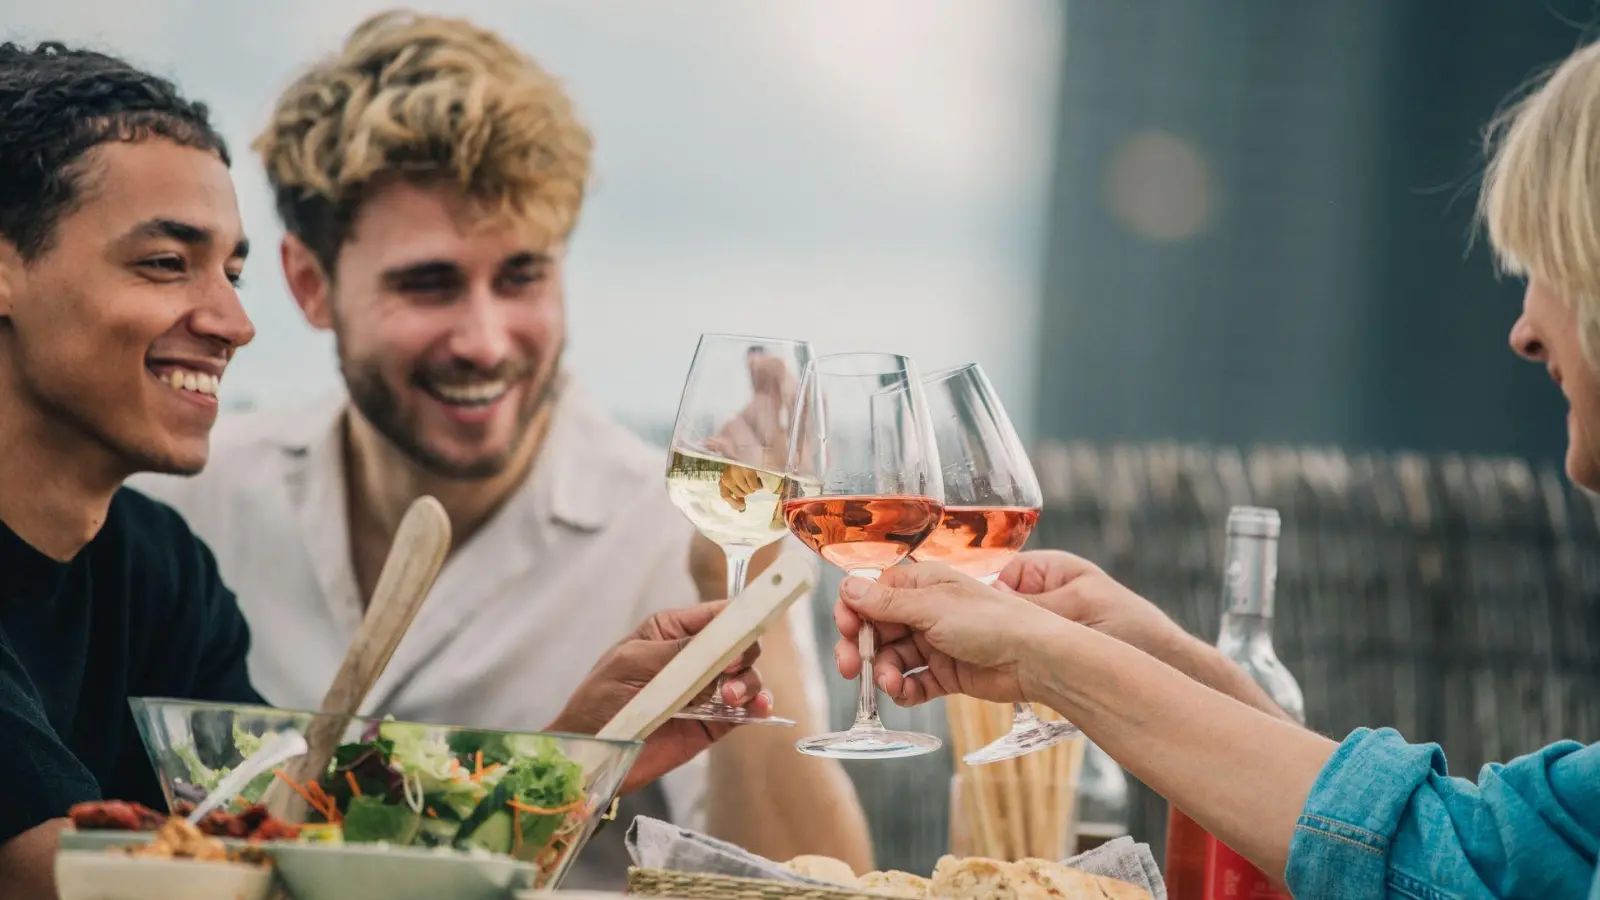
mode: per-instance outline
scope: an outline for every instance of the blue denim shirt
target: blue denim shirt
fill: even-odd
[[[1600,900],[1600,745],[1562,741],[1507,763],[1485,765],[1477,783],[1448,776],[1444,755],[1436,744],[1408,744],[1394,729],[1362,729],[1352,732],[1334,753],[1314,784],[1293,837],[1285,878],[1295,898],[1527,898],[1541,900]]]

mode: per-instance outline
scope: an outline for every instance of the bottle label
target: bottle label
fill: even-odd
[[[1204,900],[1291,900],[1290,895],[1279,887],[1266,875],[1225,844],[1208,834],[1206,838],[1205,888]]]

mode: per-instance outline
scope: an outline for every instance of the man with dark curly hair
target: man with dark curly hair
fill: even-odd
[[[145,694],[257,703],[246,669],[248,630],[209,553],[174,511],[121,486],[137,471],[193,473],[206,463],[218,387],[230,359],[255,333],[234,291],[248,251],[223,144],[201,104],[186,101],[171,84],[106,55],[45,44],[35,49],[0,44],[0,589],[0,893],[8,897],[53,896],[49,871],[61,817],[73,803],[105,796],[164,805],[125,703],[128,696]]]
[[[164,696],[228,702],[261,702],[246,672],[249,631],[211,553],[174,510],[122,485],[135,472],[194,474],[206,464],[219,384],[232,357],[255,333],[235,290],[247,251],[224,144],[202,105],[184,99],[172,84],[107,55],[50,44],[29,48],[0,44],[0,762],[0,896],[13,900],[55,897],[51,865],[66,812],[77,802],[108,798],[165,806],[127,705],[130,696]],[[707,604],[658,613],[606,652],[547,728],[588,732],[632,697],[718,610]],[[674,721],[654,734],[627,781],[635,788],[695,756],[728,729]],[[748,661],[724,689],[724,699],[765,716],[771,705]]]

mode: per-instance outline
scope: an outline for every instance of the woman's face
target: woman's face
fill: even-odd
[[[1510,339],[1513,350],[1528,360],[1543,363],[1569,403],[1567,423],[1568,445],[1565,464],[1568,475],[1577,485],[1600,492],[1600,376],[1584,357],[1581,347],[1579,325],[1574,307],[1562,299],[1549,284],[1538,278],[1531,278],[1525,293],[1523,312],[1511,328]]]

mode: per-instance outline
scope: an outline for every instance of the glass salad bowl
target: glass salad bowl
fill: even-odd
[[[346,844],[371,844],[505,857],[535,866],[535,887],[555,889],[611,806],[643,743],[555,733],[517,733],[353,717],[325,775],[293,786],[311,808],[305,823],[327,826],[316,830],[318,840]],[[129,705],[171,811],[182,801],[197,803],[234,767],[274,733],[292,727],[305,735],[322,714],[265,707],[155,698],[132,698]],[[276,779],[288,780],[292,759],[249,784],[224,810],[236,812],[258,801]]]

